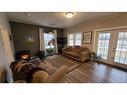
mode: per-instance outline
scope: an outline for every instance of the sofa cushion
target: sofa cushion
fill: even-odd
[[[89,49],[88,48],[75,45],[76,46],[70,46],[63,49],[63,51],[72,51],[78,53],[84,52],[85,51],[89,51]]]
[[[69,55],[74,57],[79,58],[80,56],[77,52],[69,51],[65,51],[63,52]]]

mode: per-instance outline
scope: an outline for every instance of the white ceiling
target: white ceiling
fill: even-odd
[[[114,13],[100,12],[102,13],[94,12],[78,12],[74,13],[74,14],[73,18],[66,18],[64,14],[66,13],[62,12],[27,12],[29,13],[21,12],[9,12],[11,13],[7,13],[7,15],[10,21],[15,21],[19,22],[28,23],[40,25],[55,27],[62,28],[66,28],[74,26],[80,23],[85,22],[89,20],[90,20],[101,17],[113,14]]]

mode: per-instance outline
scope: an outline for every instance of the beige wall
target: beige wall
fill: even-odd
[[[0,29],[2,33],[3,41],[6,53],[8,57],[9,62],[15,61],[14,60],[14,50],[13,41],[10,41],[9,35],[13,35],[11,33],[10,25],[7,17],[5,13],[0,13]]]
[[[91,31],[93,32],[97,29],[103,29],[107,28],[118,27],[127,26],[127,13],[115,13],[109,16],[99,18],[89,21],[88,21],[85,23],[80,24],[67,29],[65,29],[64,36],[67,36],[67,33],[72,32],[86,32]],[[91,51],[93,47],[94,35],[93,37],[94,33],[92,33],[92,44],[82,44],[82,46],[85,46],[88,47]]]
[[[9,23],[5,14],[4,13],[0,13],[0,67],[6,70],[7,77],[6,75],[7,79],[7,81],[10,82],[12,82],[12,74],[10,68],[10,62],[14,60],[13,55],[13,41],[12,43],[9,39],[9,35],[11,34]]]

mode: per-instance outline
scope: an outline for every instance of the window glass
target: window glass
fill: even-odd
[[[77,45],[81,46],[81,35],[82,37],[81,33],[79,34],[75,34],[75,40],[76,38],[75,43],[75,45]]]
[[[71,33],[73,34],[68,34],[68,46],[78,45],[81,46],[82,34],[80,33]]]
[[[73,46],[73,34],[69,34],[69,40],[68,38],[69,43],[68,41],[69,44],[67,45],[72,46]]]
[[[116,51],[115,56],[115,60],[113,61],[120,63],[127,64],[127,32],[120,32],[118,38]]]
[[[101,33],[99,34],[98,43],[98,47],[97,54],[102,56],[103,59],[107,59],[108,52],[109,42],[110,37],[110,33]]]

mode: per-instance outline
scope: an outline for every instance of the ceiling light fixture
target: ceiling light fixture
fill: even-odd
[[[72,12],[66,12],[65,15],[67,18],[72,18],[74,15],[74,13]]]

